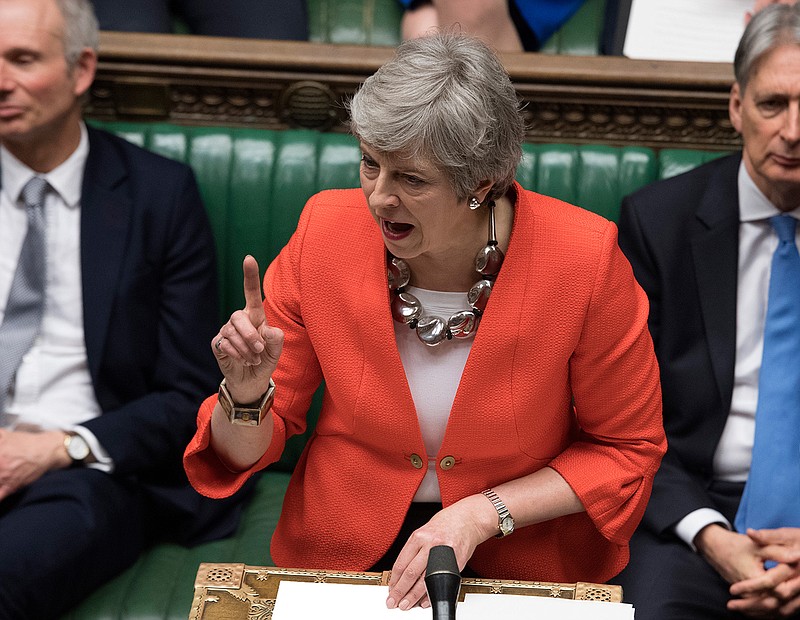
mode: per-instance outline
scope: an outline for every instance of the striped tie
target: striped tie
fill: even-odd
[[[13,416],[5,414],[5,400],[13,383],[14,377],[23,357],[30,349],[39,331],[44,308],[46,268],[45,222],[44,201],[49,186],[46,180],[34,176],[23,188],[21,194],[27,212],[28,228],[22,247],[13,281],[11,286],[3,320],[0,326],[0,427],[10,427],[14,423]]]

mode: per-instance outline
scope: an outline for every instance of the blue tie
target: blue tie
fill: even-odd
[[[796,218],[783,215],[769,219],[780,240],[773,257],[770,277],[762,363],[760,373],[754,444],[751,468],[735,521],[736,531],[743,532],[748,528],[800,527],[800,257],[795,241]]]
[[[31,347],[38,333],[44,308],[46,258],[44,199],[49,186],[46,180],[34,176],[23,188],[21,194],[27,212],[28,228],[21,250],[0,330],[0,428],[11,425],[14,420],[4,411],[4,402],[22,358]]]

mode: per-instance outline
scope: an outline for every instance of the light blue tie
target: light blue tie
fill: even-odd
[[[754,444],[751,467],[735,522],[736,531],[743,532],[748,528],[800,527],[800,257],[795,241],[796,219],[785,215],[772,217],[770,221],[778,235],[779,243],[773,257],[770,277],[762,363],[760,373]]]
[[[13,421],[12,417],[5,413],[5,401],[22,358],[30,349],[39,331],[44,308],[46,268],[45,222],[44,201],[48,186],[47,180],[34,176],[23,188],[21,193],[26,209],[28,221],[28,230],[23,243],[0,330],[0,427],[9,426]]]

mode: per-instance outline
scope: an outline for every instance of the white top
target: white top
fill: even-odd
[[[436,456],[441,446],[455,395],[473,342],[473,338],[445,341],[434,347],[422,343],[416,335],[416,331],[403,324],[395,323],[395,332],[398,349],[416,409],[428,459],[428,471],[412,501],[425,502],[441,502],[441,497],[436,471]],[[465,292],[448,292],[432,291],[409,286],[405,289],[420,300],[426,316],[436,316],[446,319],[458,311],[470,309]]]
[[[89,370],[84,338],[81,271],[80,262],[80,200],[85,164],[89,148],[87,130],[82,124],[80,145],[67,160],[52,171],[41,176],[51,185],[45,200],[47,264],[46,299],[40,332],[30,350],[23,358],[5,403],[6,411],[14,420],[13,427],[21,425],[49,429],[57,428],[79,432],[89,443],[100,462],[97,467],[110,472],[112,464],[92,433],[78,424],[100,415],[101,410],[94,393]],[[7,301],[27,227],[27,216],[20,195],[23,186],[36,174],[0,145],[0,173],[3,177],[0,192],[0,322],[4,315]]]
[[[768,219],[781,213],[756,186],[742,162],[738,176],[739,206],[739,251],[737,291],[736,356],[731,407],[713,462],[715,478],[722,481],[745,482],[750,468],[755,431],[755,417],[758,395],[758,381],[763,349],[764,331],[772,256],[778,244],[778,237]],[[698,532],[709,523],[721,523],[732,529],[730,524],[719,512],[709,509],[701,509],[686,516],[676,526],[676,534],[690,546]],[[800,220],[800,206],[788,214]],[[800,226],[796,240],[800,246]]]

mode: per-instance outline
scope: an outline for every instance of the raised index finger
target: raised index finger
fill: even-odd
[[[245,301],[245,311],[248,315],[253,323],[257,325],[264,321],[265,317],[261,292],[261,287],[258,263],[253,256],[247,255],[243,262],[243,282]]]

